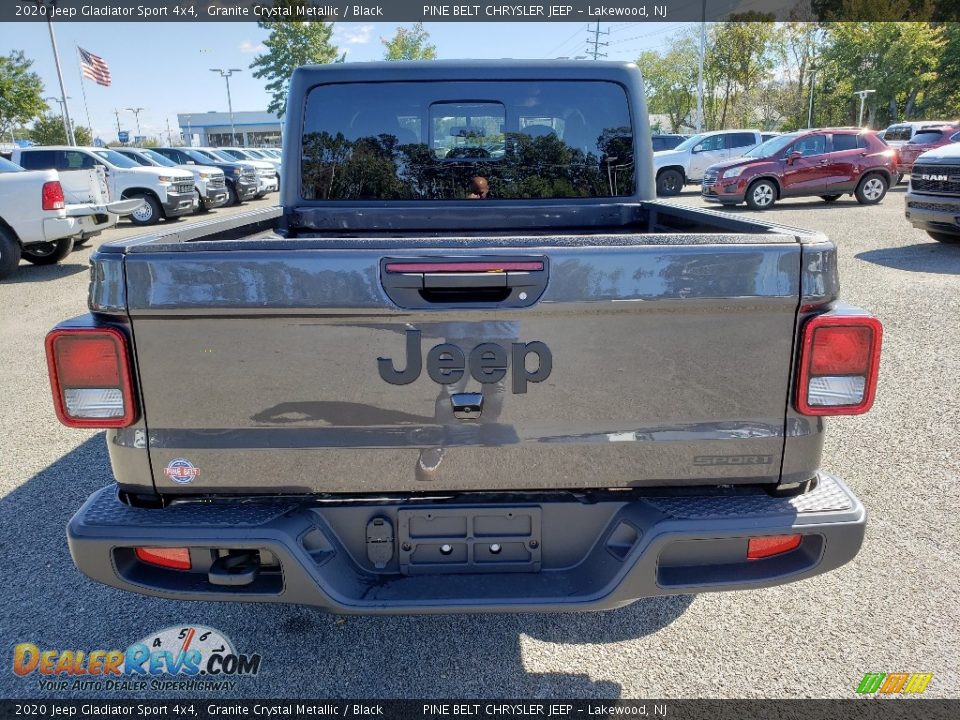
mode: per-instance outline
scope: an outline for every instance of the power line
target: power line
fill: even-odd
[[[688,25],[688,23],[675,23],[665,28],[662,28],[658,30],[633,36],[626,38],[622,38],[611,41],[611,44],[615,46],[636,40],[641,39],[679,30],[683,26]]]
[[[581,29],[578,28],[576,31],[565,40],[558,45],[552,50],[545,54],[548,56],[552,56],[562,48],[566,46],[570,41],[577,37],[581,33]]]

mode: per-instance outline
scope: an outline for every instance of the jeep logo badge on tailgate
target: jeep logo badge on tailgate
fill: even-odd
[[[508,362],[512,370],[512,393],[517,394],[526,393],[528,383],[538,383],[548,379],[552,370],[552,353],[544,342],[537,341],[526,343],[512,343],[510,348],[491,342],[481,343],[467,353],[457,345],[446,343],[436,345],[427,353],[426,366],[428,375],[434,382],[445,385],[460,381],[468,367],[472,377],[480,383],[495,383],[504,378],[507,372]],[[406,334],[406,363],[401,371],[391,358],[378,358],[377,363],[380,376],[386,382],[397,385],[410,384],[419,378],[422,368],[421,331],[407,329]],[[527,370],[527,356],[535,356],[538,360],[536,370]]]

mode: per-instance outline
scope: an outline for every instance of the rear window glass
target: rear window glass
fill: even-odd
[[[942,138],[944,133],[940,130],[920,130],[910,141],[911,144],[925,144],[939,142]]]
[[[891,126],[886,131],[883,138],[887,141],[906,141],[910,140],[912,133],[912,126]]]
[[[480,82],[461,83],[432,82],[375,84],[354,83],[317,86],[308,93],[302,142],[302,196],[309,200],[456,200],[486,198],[502,200],[633,196],[635,190],[633,140],[626,93],[618,84],[600,81]]]

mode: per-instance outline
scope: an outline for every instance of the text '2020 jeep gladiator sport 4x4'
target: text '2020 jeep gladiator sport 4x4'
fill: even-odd
[[[167,598],[305,603],[350,613],[597,609],[621,606],[643,596],[761,587],[806,578],[849,562],[862,544],[865,508],[841,481],[820,468],[825,415],[864,413],[873,401],[882,331],[875,318],[839,304],[835,246],[822,235],[657,201],[642,80],[635,66],[616,62],[350,63],[301,68],[292,75],[286,123],[281,206],[102,245],[93,259],[89,314],[60,324],[46,339],[58,417],[69,426],[105,428],[116,484],[95,493],[68,524],[73,560],[87,576],[116,587]]]

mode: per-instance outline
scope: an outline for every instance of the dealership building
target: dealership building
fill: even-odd
[[[227,112],[178,113],[178,124],[185,144],[192,146],[210,146],[281,147],[282,132],[282,121],[273,113],[257,111],[233,111],[232,116],[235,139],[231,142],[231,115]]]

